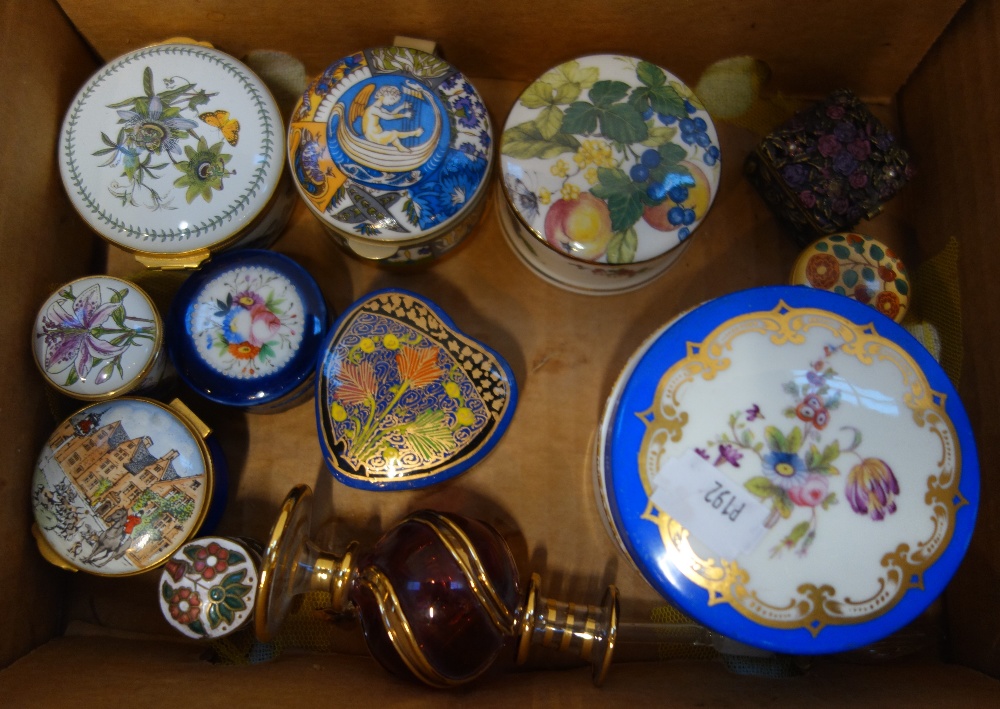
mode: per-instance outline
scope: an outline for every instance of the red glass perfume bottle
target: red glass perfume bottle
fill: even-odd
[[[296,597],[310,591],[325,591],[331,594],[333,612],[346,612],[356,607],[370,652],[384,667],[398,674],[410,675],[433,687],[452,687],[467,683],[488,670],[510,639],[517,639],[517,662],[524,663],[533,644],[575,653],[593,664],[595,683],[601,683],[612,658],[618,620],[617,591],[611,586],[601,607],[558,602],[539,596],[537,574],[522,597],[518,584],[518,573],[509,549],[497,531],[485,523],[456,515],[426,510],[413,513],[392,527],[369,551],[361,553],[354,541],[339,555],[321,549],[309,539],[312,491],[307,485],[295,486],[284,502],[271,534],[260,575],[255,630],[260,641],[272,640]]]

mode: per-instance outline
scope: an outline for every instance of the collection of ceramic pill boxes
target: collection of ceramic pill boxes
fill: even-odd
[[[287,120],[254,72],[224,53],[200,44],[174,43],[142,48],[106,64],[79,92],[66,115],[58,153],[71,203],[97,233],[150,268],[194,268],[164,314],[136,284],[108,276],[88,276],[59,287],[40,308],[32,341],[37,364],[50,386],[88,404],[56,428],[39,455],[32,486],[36,539],[45,558],[62,567],[107,576],[162,572],[160,602],[167,620],[191,638],[217,638],[239,629],[253,615],[264,549],[251,541],[208,536],[225,500],[226,465],[209,430],[186,404],[155,399],[175,378],[210,401],[262,415],[314,400],[323,458],[339,482],[376,492],[429,486],[465,472],[491,451],[515,414],[518,386],[504,356],[461,332],[441,308],[418,294],[392,288],[368,294],[334,317],[306,268],[270,249],[300,198],[347,253],[382,264],[431,264],[470,234],[492,195],[509,248],[530,272],[559,288],[597,296],[642,288],[679,258],[717,196],[722,158],[714,122],[695,95],[669,71],[636,57],[588,55],[547,71],[522,92],[497,139],[482,99],[465,75],[434,54],[399,46],[365,50],[337,61],[312,81]],[[668,600],[716,634],[777,653],[820,654],[855,648],[883,638],[918,616],[944,588],[965,552],[977,511],[978,465],[972,433],[957,393],[934,358],[900,326],[910,297],[907,271],[891,250],[867,236],[842,229],[811,242],[795,265],[790,284],[758,287],[709,301],[663,325],[626,361],[595,427],[594,487],[608,533],[646,580]],[[774,183],[809,208],[822,193],[793,157],[817,149],[853,188],[863,189],[871,176],[860,168],[885,138],[852,125],[839,98],[823,109],[832,126],[818,139],[799,127]]]

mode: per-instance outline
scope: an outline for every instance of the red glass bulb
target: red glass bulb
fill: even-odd
[[[517,570],[507,546],[496,530],[484,523],[450,514],[426,511],[411,515],[387,532],[371,550],[359,559],[348,595],[359,611],[369,650],[384,667],[398,674],[409,674],[433,686],[449,687],[470,681],[492,665],[513,630],[519,599]]]

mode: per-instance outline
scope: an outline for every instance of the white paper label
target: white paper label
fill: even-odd
[[[686,528],[692,537],[725,559],[734,559],[756,547],[766,531],[764,524],[771,510],[721,469],[712,465],[693,451],[687,451],[679,457],[668,459],[652,482],[654,488],[651,500],[659,508]]]

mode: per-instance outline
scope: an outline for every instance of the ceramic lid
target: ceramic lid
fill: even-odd
[[[419,242],[456,224],[483,196],[492,159],[492,129],[483,101],[468,79],[446,61],[420,50],[397,46],[366,50],[335,62],[311,84],[294,111],[289,129],[288,154],[299,192],[325,225],[351,238],[355,251],[368,244],[377,258],[379,249],[410,242]]]
[[[284,131],[280,111],[265,85],[246,66],[220,51],[193,44],[159,44],[129,53],[105,65],[81,88],[65,117],[58,153],[64,184],[74,206],[97,233],[129,252],[171,256],[221,248],[236,238],[262,211],[276,189],[283,169]]]
[[[215,639],[227,636],[244,626],[253,614],[257,590],[259,560],[256,552],[240,541],[221,537],[200,537],[185,544],[167,561],[162,570],[158,592],[161,611],[170,625],[185,635],[195,639]]]
[[[396,288],[371,293],[351,305],[336,322],[321,352],[316,401],[319,436],[328,468],[344,484],[363,489],[390,490],[424,487],[458,475],[483,458],[505,433],[516,406],[517,388],[512,371],[504,359],[487,346],[463,333],[437,305],[417,294]]]
[[[868,644],[905,625],[925,609],[945,587],[965,553],[975,521],[979,492],[979,464],[969,422],[952,383],[930,354],[900,326],[854,301],[828,292],[781,285],[735,293],[700,306],[650,338],[629,362],[617,383],[602,422],[598,460],[605,501],[622,546],[649,582],[690,616],[725,636],[773,651],[800,654],[830,653]]]
[[[565,256],[587,262],[619,264],[652,260],[679,245],[701,224],[716,195],[721,170],[718,137],[711,118],[692,92],[673,74],[648,62],[628,56],[594,55],[563,63],[544,74],[522,93],[508,116],[500,142],[502,182],[507,199],[516,217],[543,243]]]
[[[86,400],[106,399],[135,389],[152,369],[161,351],[163,326],[155,307],[148,295],[133,283],[109,276],[90,276],[65,284],[49,296],[40,309],[36,318],[32,342],[35,360],[46,380],[69,396]]]
[[[168,350],[177,370],[187,384],[204,396],[218,403],[234,406],[256,406],[271,403],[306,383],[315,371],[317,353],[326,330],[327,312],[322,293],[312,276],[291,258],[273,251],[241,249],[219,255],[185,281],[174,298],[168,321]]]
[[[36,530],[44,555],[59,565],[105,576],[126,576],[147,570],[163,562],[198,529],[207,514],[214,487],[214,469],[202,433],[191,420],[160,403],[140,398],[122,398],[89,405],[64,421],[49,437],[38,458],[31,486]]]
[[[907,312],[910,296],[909,276],[903,263],[889,247],[873,237],[856,233],[840,233],[821,237],[802,251],[793,267],[790,282],[795,285],[804,285],[844,295],[871,306],[897,322],[901,322]]]

